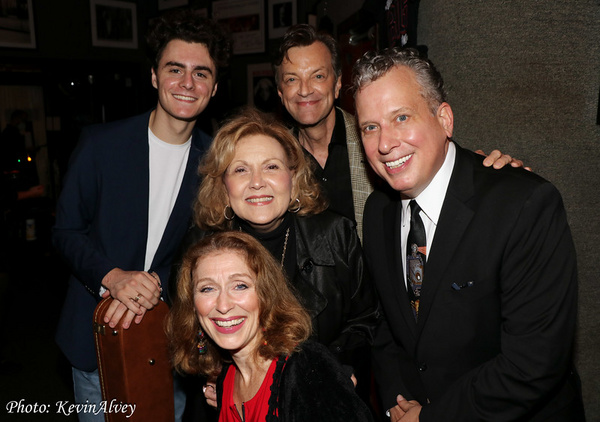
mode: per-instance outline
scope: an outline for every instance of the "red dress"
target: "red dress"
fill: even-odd
[[[258,391],[252,399],[242,404],[242,409],[237,409],[234,403],[233,398],[234,382],[236,369],[234,365],[230,365],[224,380],[223,387],[223,394],[221,411],[219,415],[219,422],[248,422],[265,421],[268,410],[268,403],[271,393],[270,389],[273,381],[273,377],[278,359],[274,359],[271,364]]]

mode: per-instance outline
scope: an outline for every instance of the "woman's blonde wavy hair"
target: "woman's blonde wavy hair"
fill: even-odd
[[[195,281],[199,276],[195,270],[200,260],[210,255],[230,251],[242,256],[251,272],[257,277],[255,287],[259,302],[259,322],[262,329],[259,333],[263,338],[255,352],[256,356],[271,359],[281,355],[289,355],[311,335],[311,317],[298,301],[289,287],[282,269],[269,252],[251,235],[237,231],[225,231],[206,237],[190,248],[185,255],[178,276],[176,297],[166,321],[166,331],[170,341],[172,362],[176,370],[182,373],[201,374],[211,379],[218,375],[225,361],[230,361],[231,357],[226,352],[219,348],[213,340],[206,336],[206,351],[203,355],[198,352],[198,333],[201,328],[196,312],[194,302]]]
[[[262,135],[275,139],[284,149],[287,159],[287,164],[292,173],[292,195],[288,210],[295,210],[299,207],[298,215],[306,215],[317,214],[326,209],[328,205],[313,174],[309,164],[299,143],[288,129],[273,117],[253,108],[246,108],[239,114],[222,126],[216,135],[211,146],[205,155],[199,167],[199,172],[203,178],[196,199],[194,207],[194,218],[196,225],[202,229],[216,231],[231,229],[231,222],[225,218],[225,207],[229,205],[229,200],[224,181],[225,174],[234,157],[236,148],[241,139],[255,135]]]

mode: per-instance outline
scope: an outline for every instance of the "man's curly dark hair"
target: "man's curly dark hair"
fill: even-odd
[[[199,43],[205,45],[217,69],[217,79],[228,66],[232,49],[232,42],[228,33],[219,25],[215,22],[199,15],[196,11],[187,9],[179,9],[164,14],[152,21],[146,38],[149,58],[153,69],[156,71],[161,57],[165,48],[169,42],[175,39],[191,43]]]

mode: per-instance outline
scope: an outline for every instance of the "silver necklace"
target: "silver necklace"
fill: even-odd
[[[287,249],[288,238],[289,238],[290,227],[288,227],[286,231],[281,259],[281,268],[283,269],[286,251]],[[238,231],[242,232],[242,228],[241,225],[238,229]]]
[[[288,240],[289,236],[290,228],[288,227],[286,231],[284,242],[282,255],[281,260],[281,267],[283,270],[285,256],[287,247]]]

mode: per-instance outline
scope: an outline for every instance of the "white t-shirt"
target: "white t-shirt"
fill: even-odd
[[[149,201],[148,234],[144,269],[149,270],[161,240],[172,210],[177,198],[185,172],[191,145],[191,136],[185,144],[177,145],[166,143],[155,136],[148,127],[149,151]]]

